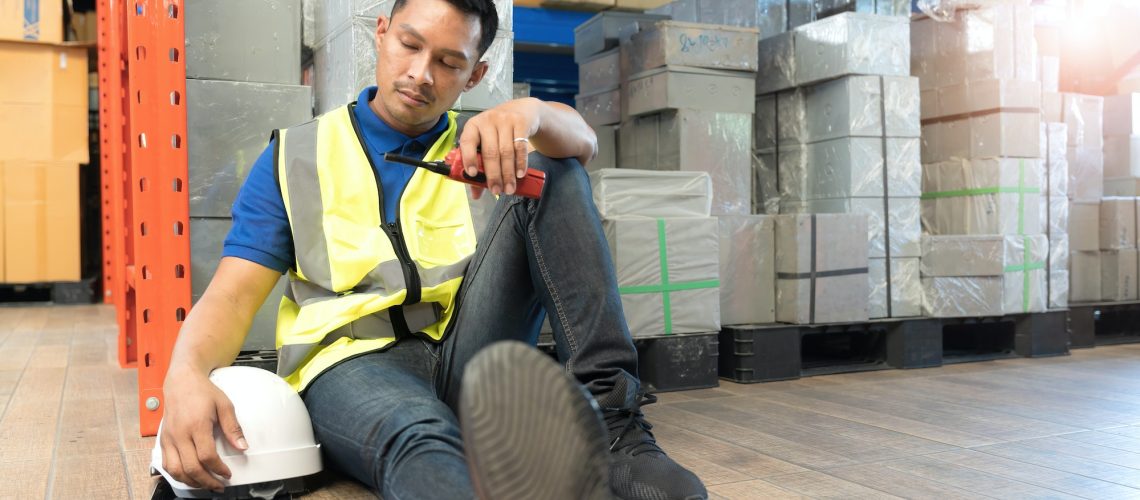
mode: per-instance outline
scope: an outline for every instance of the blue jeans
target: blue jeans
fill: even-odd
[[[459,311],[445,340],[438,344],[416,338],[404,338],[385,351],[367,354],[338,364],[316,378],[303,395],[328,464],[377,490],[387,500],[473,497],[456,415],[460,377],[468,361],[483,347],[500,340],[516,340],[535,344],[544,315],[550,318],[559,360],[594,396],[602,407],[629,407],[639,389],[636,352],[624,318],[614,270],[585,170],[576,160],[555,160],[531,153],[528,165],[547,172],[547,183],[541,201],[505,195],[499,199],[468,268],[459,293]]]

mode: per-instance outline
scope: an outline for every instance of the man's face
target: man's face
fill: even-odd
[[[461,93],[477,84],[486,72],[486,63],[479,62],[478,45],[481,30],[478,18],[461,12],[444,0],[408,0],[406,4],[389,19],[382,16],[378,20],[376,44],[378,62],[376,72],[378,91],[373,107],[389,124],[408,132],[425,130],[435,124],[440,115],[450,108]]]

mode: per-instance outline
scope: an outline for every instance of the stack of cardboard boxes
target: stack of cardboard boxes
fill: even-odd
[[[219,263],[224,240],[232,225],[231,207],[252,166],[266,148],[271,130],[302,124],[312,118],[312,88],[300,85],[301,23],[301,0],[257,0],[234,4],[223,0],[200,0],[186,4],[186,84],[188,181],[191,246],[191,289],[193,302],[201,298]],[[284,277],[256,314],[244,350],[272,350],[275,346],[275,329],[277,306],[287,281]]]
[[[0,2],[0,85],[0,283],[22,283],[76,281],[81,280],[80,241],[80,167],[89,162],[88,133],[88,48],[64,43],[61,2]]]
[[[1103,141],[1102,127],[1104,111],[1104,101],[1103,97],[1066,93],[1045,93],[1047,101],[1044,115],[1047,121],[1062,120],[1068,132],[1067,157],[1069,192],[1070,302],[1102,301],[1106,253],[1101,253],[1102,245],[1099,220],[1102,213],[1100,206],[1105,193]],[[1110,263],[1110,268],[1117,268]]]
[[[1049,183],[1041,148],[1041,91],[1032,9],[1025,3],[1002,3],[991,7],[954,11],[947,23],[923,17],[912,24],[912,66],[922,88],[922,216],[924,232],[922,263],[925,312],[932,317],[981,316],[1044,311],[1047,306],[1047,267],[1049,241],[1041,214],[1042,202],[1051,194],[1062,196],[1063,186]]]
[[[753,210],[758,213],[806,214],[858,214],[866,217],[870,291],[856,287],[845,291],[852,297],[833,296],[837,303],[823,306],[849,311],[832,318],[838,321],[857,321],[862,319],[921,315],[921,294],[919,278],[920,235],[919,206],[920,163],[919,88],[917,79],[909,76],[909,34],[907,18],[858,13],[846,13],[804,25],[759,43],[761,66],[767,70],[758,75],[753,153],[754,159]],[[844,308],[839,304],[853,304],[854,295],[871,297],[865,308]]]

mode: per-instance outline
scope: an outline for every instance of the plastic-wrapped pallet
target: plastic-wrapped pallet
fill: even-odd
[[[719,250],[720,270],[720,308],[722,325],[758,324],[775,322],[775,217],[761,215],[718,216],[720,236]]]
[[[1103,199],[1100,205],[1100,224],[1099,233],[1101,250],[1124,250],[1137,248],[1137,233],[1136,198],[1111,197]]]
[[[781,144],[809,143],[845,137],[875,137],[920,138],[919,95],[917,80],[911,77],[847,76],[846,77],[774,95],[762,96],[757,99],[757,113],[755,147],[762,150]]]
[[[922,215],[924,231],[934,235],[1045,234],[1038,207],[1041,202],[1042,181],[1040,160],[1015,158],[988,158],[934,163],[923,166],[923,206]]]
[[[1044,160],[1045,188],[1045,194],[1049,196],[1068,196],[1068,170],[1067,149],[1068,139],[1067,125],[1063,123],[1042,123],[1041,128],[1040,144],[1041,148],[1040,157]]]
[[[1049,308],[1063,308],[1068,304],[1069,281],[1069,259],[1070,249],[1068,229],[1069,225],[1069,212],[1070,204],[1066,196],[1046,196],[1041,198],[1039,217],[1046,223],[1046,233],[1049,243],[1049,251],[1047,265],[1047,286],[1049,294]]]
[[[1062,95],[1062,114],[1069,131],[1068,155],[1070,187],[1070,198],[1077,200],[1098,200],[1104,195],[1104,150],[1103,129],[1104,97],[1067,93]]]
[[[850,137],[803,145],[780,147],[778,157],[779,194],[783,201],[796,201],[861,197],[917,197],[920,193],[921,166],[918,159],[919,139]],[[884,150],[888,156],[884,162]]]
[[[924,163],[960,158],[1011,157],[1036,158],[1040,153],[1041,94],[1039,85],[1034,82],[1006,80],[987,80],[951,85],[927,92],[928,102],[923,104],[922,133],[924,144],[922,155]]]
[[[752,118],[750,113],[717,112],[701,109],[677,109],[639,117],[624,123],[619,130],[619,165],[623,168],[636,168],[656,170],[709,172],[713,183],[713,215],[739,214],[751,213],[751,160],[750,153]]]
[[[921,241],[920,204],[918,198],[851,198],[797,202],[785,202],[781,204],[781,214],[852,214],[864,216],[867,222],[868,257],[873,258],[916,258],[921,256]],[[884,217],[884,211],[889,211],[889,217]]]
[[[739,113],[746,110],[752,114],[755,81],[752,73],[672,66],[653,69],[630,76],[628,82],[622,86],[622,119],[673,109],[697,109],[716,112]]]
[[[937,317],[991,316],[1044,311],[1047,303],[1045,262],[1047,257],[1048,243],[1045,235],[1025,236],[1008,236],[992,235],[970,236],[955,235],[951,236],[925,236],[923,242],[923,256],[921,261],[924,293],[924,305],[927,315]]]
[[[1102,148],[1069,147],[1067,151],[1067,161],[1069,168],[1069,195],[1071,199],[1094,201],[1104,197],[1104,156]]]
[[[809,215],[777,215],[776,230],[776,275],[777,279],[776,314],[777,321],[798,324],[810,324],[863,321],[869,319],[868,258],[863,245],[845,245],[844,242],[861,241],[867,231],[866,218],[858,215],[815,214]]]
[[[711,213],[712,185],[709,175],[704,172],[679,172],[626,169],[601,169],[589,175],[595,204],[601,217],[610,218],[630,216],[657,217],[708,217]]]
[[[615,266],[623,308],[631,334],[636,337],[719,331],[720,325],[718,223],[716,218],[708,217],[686,218],[662,218],[626,217],[603,219],[603,225]]]
[[[1140,92],[1122,95],[1105,97],[1103,130],[1104,134],[1104,171],[1106,179],[1106,191],[1108,187],[1108,178],[1128,180],[1116,180],[1122,184],[1132,184],[1131,195],[1135,195],[1136,179],[1140,179]]]
[[[1101,267],[1102,259],[1099,251],[1075,251],[1070,254],[1070,303],[1093,302],[1102,300],[1102,271]]]
[[[1037,53],[1032,12],[1027,4],[1016,2],[992,3],[981,8],[958,11],[942,19],[924,18],[916,19],[912,26],[913,55],[916,76],[923,80],[923,88],[935,88],[967,81],[991,79],[1012,79],[1035,82],[1038,78]]]
[[[620,54],[621,74],[633,75],[664,66],[681,66],[747,72],[757,72],[759,34],[755,29],[671,21],[659,21],[642,27],[639,32],[632,34],[628,42],[622,43]]]
[[[889,317],[900,318],[922,316],[923,296],[919,258],[870,258],[869,263],[869,279],[871,287],[869,297],[869,318],[885,318]],[[888,295],[890,300],[888,305]]]
[[[1135,249],[1127,249],[1123,250],[1104,250],[1100,251],[1101,265],[1101,301],[1128,301],[1137,299],[1137,269],[1140,253]]]

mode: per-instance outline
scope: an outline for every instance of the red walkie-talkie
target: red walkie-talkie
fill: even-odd
[[[487,188],[487,179],[483,169],[482,157],[477,155],[477,164],[478,174],[474,176],[468,176],[465,170],[460,149],[455,148],[442,161],[428,162],[392,153],[385,154],[384,159],[388,161],[402,163],[426,169],[438,174],[446,176],[454,180],[483,188]],[[545,182],[545,172],[534,169],[528,169],[525,177],[517,180],[515,195],[535,199],[540,198]]]

